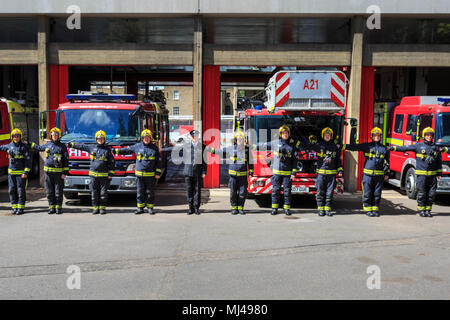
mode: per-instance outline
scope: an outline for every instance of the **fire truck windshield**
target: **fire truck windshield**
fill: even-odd
[[[107,141],[137,141],[139,137],[139,122],[137,117],[131,117],[132,111],[128,110],[96,109],[71,109],[58,111],[56,118],[56,126],[61,129],[62,135],[61,140],[66,142],[74,140],[85,141],[94,141],[94,134],[99,130],[104,130],[107,136]]]
[[[260,143],[277,139],[279,127],[284,124],[291,128],[291,137],[295,140],[308,141],[309,137],[314,136],[317,140],[321,140],[321,132],[323,128],[328,127],[332,128],[335,140],[340,142],[341,138],[341,132],[343,117],[334,115],[330,116],[326,115],[299,115],[293,114],[291,115],[267,116],[257,116],[256,119],[254,128],[256,130],[257,138],[257,142]]]
[[[450,113],[438,113],[436,117],[436,141],[439,145],[440,144],[450,145]]]

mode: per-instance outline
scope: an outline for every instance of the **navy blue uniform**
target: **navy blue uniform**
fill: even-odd
[[[262,147],[270,147],[273,155],[273,159],[271,163],[271,169],[273,173],[271,180],[272,188],[272,209],[278,209],[281,203],[281,186],[283,186],[284,203],[283,208],[287,210],[291,209],[291,194],[292,184],[291,175],[295,175],[297,172],[297,154],[295,146],[287,140],[279,139],[263,144]]]
[[[27,179],[21,178],[22,174],[28,175],[31,169],[31,158],[28,146],[20,141],[18,144],[12,142],[8,144],[0,146],[0,151],[4,151],[8,153],[9,162],[8,173],[8,179],[10,202],[13,210],[20,210],[22,213],[25,207]]]
[[[241,146],[234,144],[233,146],[221,149],[210,148],[212,154],[221,154],[227,158],[227,162],[229,165],[228,171],[230,179],[229,181],[230,195],[231,209],[242,211],[244,207],[245,201],[247,196],[248,180],[247,178],[248,174],[253,175],[253,158],[252,153],[246,145]]]
[[[158,147],[152,143],[146,144],[142,142],[128,147],[115,149],[116,154],[136,154],[136,167],[135,172],[137,184],[137,208],[146,208],[154,209],[154,190],[156,182],[155,176],[161,174],[161,159]]]
[[[365,213],[373,212],[378,213],[379,209],[379,205],[381,198],[383,184],[385,175],[389,175],[389,155],[386,146],[378,142],[372,142],[370,143],[364,143],[352,145],[352,144],[343,145],[342,150],[356,151],[360,151],[364,153],[365,159],[362,183],[363,191],[363,209]]]
[[[406,152],[407,151],[414,151],[416,155],[416,166],[415,170],[416,178],[416,186],[418,191],[417,198],[417,211],[431,211],[434,200],[437,187],[437,176],[442,176],[442,160],[440,148],[432,142],[429,143],[425,141],[425,142],[418,143],[408,146],[393,146],[394,151]]]
[[[316,197],[317,207],[319,211],[331,212],[331,205],[336,184],[336,174],[343,172],[341,161],[341,152],[335,143],[331,141],[327,142],[325,141],[321,141],[317,143],[307,143],[300,149],[316,151],[317,157],[317,173],[316,184],[317,192]]]
[[[182,147],[178,146],[174,148],[174,152],[178,154],[182,159],[184,166],[183,173],[184,173],[187,192],[187,199],[190,210],[194,210],[198,211],[201,203],[201,191],[203,180],[202,175],[207,173],[207,165],[203,157],[206,146],[199,141],[195,144],[192,142],[185,143]]]
[[[69,170],[68,160],[69,158],[67,148],[64,144],[59,141],[56,142],[52,141],[41,146],[34,143],[31,144],[31,149],[42,152],[46,151],[46,158],[44,163],[45,181],[45,185],[46,193],[50,209],[58,209],[56,210],[62,209],[64,181],[61,177],[62,174],[67,175]]]
[[[107,191],[111,182],[108,177],[112,177],[114,174],[114,166],[115,164],[114,157],[109,146],[97,144],[92,144],[74,143],[72,142],[70,146],[75,149],[78,149],[90,153],[90,166],[89,175],[91,178],[90,186],[92,205],[94,212],[98,210],[106,210],[107,198]]]

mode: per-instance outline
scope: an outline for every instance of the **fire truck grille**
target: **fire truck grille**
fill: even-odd
[[[90,161],[88,160],[69,160],[69,166],[70,170],[89,170],[90,166]]]

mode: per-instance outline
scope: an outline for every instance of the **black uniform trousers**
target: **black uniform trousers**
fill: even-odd
[[[384,175],[370,175],[364,174],[362,179],[363,195],[363,208],[364,212],[379,211],[379,205],[381,198],[382,190],[384,179]]]
[[[230,191],[230,195],[231,209],[243,210],[247,194],[247,190],[248,184],[247,176],[236,176],[230,175],[229,185]]]
[[[149,208],[153,208],[154,206],[154,190],[156,179],[155,177],[144,177],[138,176],[136,177],[137,189],[137,207],[139,208],[143,208],[147,206]]]
[[[13,209],[24,209],[26,200],[26,193],[27,179],[23,179],[20,175],[14,175],[8,174],[8,181],[10,201]]]
[[[316,190],[317,188],[316,198],[317,206],[318,210],[331,211],[331,205],[333,197],[333,193],[336,185],[336,178],[335,174],[318,174],[316,181]]]
[[[278,209],[281,203],[281,186],[283,185],[284,204],[283,207],[285,209],[291,209],[291,197],[292,181],[289,175],[282,175],[274,174],[271,179],[272,189],[272,208]]]
[[[416,186],[418,191],[417,196],[417,211],[431,211],[435,196],[437,187],[437,179],[436,175],[416,175]]]
[[[195,172],[193,176],[185,176],[185,180],[187,193],[187,201],[189,205],[190,208],[198,209],[200,207],[201,201],[201,190],[203,181],[201,172],[197,174],[195,174]]]
[[[49,208],[61,208],[63,201],[63,195],[64,181],[61,177],[62,173],[46,172],[45,177],[45,185],[47,200],[48,198]]]
[[[91,177],[90,189],[91,193],[91,198],[92,206],[94,210],[99,209],[106,209],[107,200],[108,198],[107,191],[109,187],[110,183],[110,180],[106,177]]]

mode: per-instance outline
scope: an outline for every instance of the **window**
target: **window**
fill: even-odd
[[[395,117],[394,132],[398,134],[400,134],[402,133],[403,125],[404,115],[396,115]]]
[[[417,116],[413,115],[408,115],[407,121],[406,134],[410,135],[415,134],[416,134],[417,128]]]
[[[178,106],[174,106],[172,112],[173,115],[179,115],[179,107]]]
[[[173,96],[173,100],[179,100],[180,94],[179,96],[179,91],[175,90],[174,89]]]

